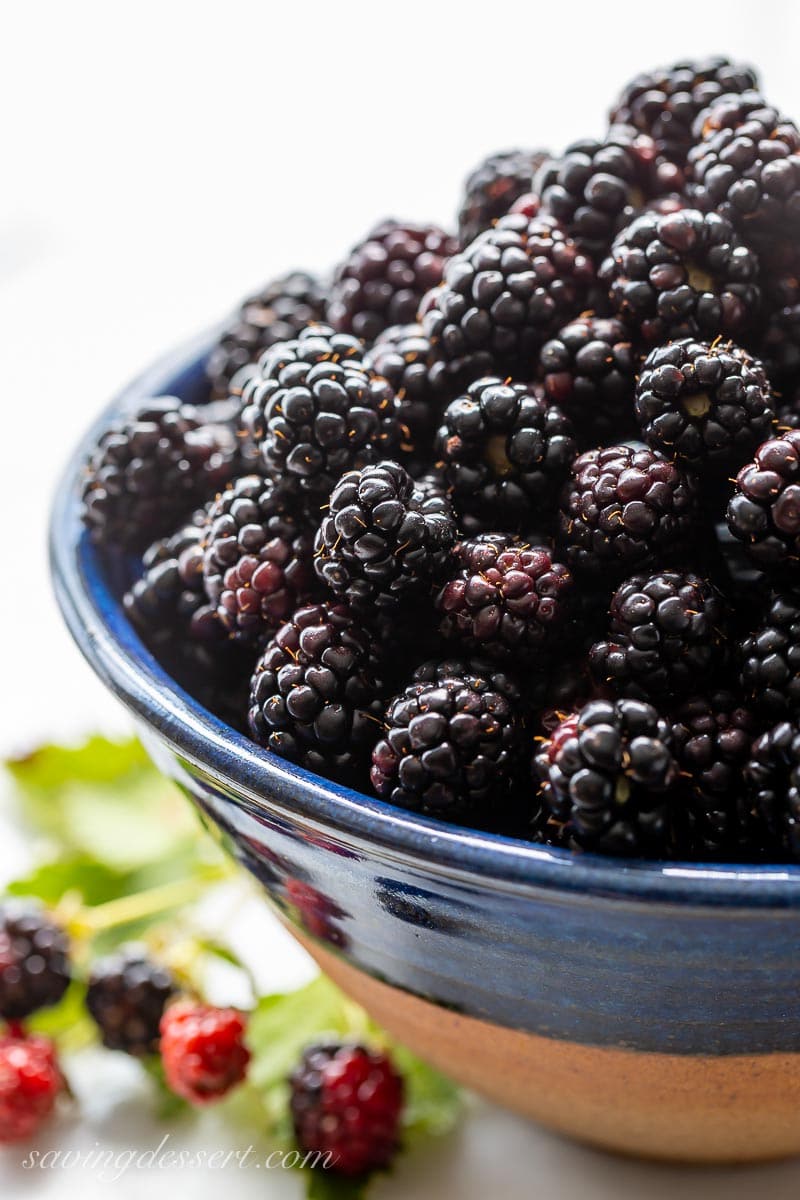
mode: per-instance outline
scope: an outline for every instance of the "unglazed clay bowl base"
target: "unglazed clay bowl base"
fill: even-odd
[[[93,668],[134,714],[143,739],[157,765],[191,797],[210,830],[263,886],[274,907],[303,940],[324,970],[402,1041],[459,1081],[563,1133],[616,1151],[665,1159],[711,1162],[754,1161],[800,1153],[800,867],[619,861],[555,850],[422,818],[326,781],[267,753],[202,706],[151,655],[126,619],[120,597],[138,565],[119,553],[97,553],[81,526],[79,493],[85,458],[92,441],[111,421],[159,393],[201,404],[207,395],[204,365],[210,342],[206,339],[157,364],[110,406],[77,450],[55,500],[51,541],[56,590],[70,629]]]

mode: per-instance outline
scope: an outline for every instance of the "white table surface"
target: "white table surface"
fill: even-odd
[[[597,134],[615,89],[636,70],[690,54],[725,52],[760,63],[770,97],[796,117],[800,112],[796,56],[800,11],[790,3],[669,4],[668,22],[651,7],[629,2],[562,15],[515,3],[303,3],[277,7],[252,1],[115,4],[81,1],[15,6],[4,13],[0,51],[2,186],[0,190],[0,515],[3,753],[18,752],[45,738],[75,739],[93,729],[126,730],[127,718],[83,664],[62,626],[49,589],[45,550],[46,517],[64,457],[96,409],[151,357],[219,317],[246,289],[291,266],[326,267],[382,214],[450,220],[463,172],[484,153],[504,145],[548,143],[557,149],[574,137]],[[476,1103],[457,1135],[403,1161],[395,1176],[376,1185],[375,1197],[483,1200],[486,1196],[669,1200],[676,1192],[703,1200],[798,1196],[800,1164],[733,1170],[669,1169],[620,1160],[572,1145],[485,1104]],[[52,1127],[39,1148],[155,1148],[165,1133],[141,1104],[139,1070],[121,1057],[93,1051],[70,1063],[80,1113]],[[184,1172],[130,1171],[113,1185],[115,1196],[157,1198],[191,1186],[196,1200],[217,1199],[222,1184],[239,1197],[297,1197],[299,1183],[290,1172]],[[28,1171],[13,1150],[0,1155],[0,1195],[59,1199],[107,1197],[110,1183],[89,1170]],[[258,902],[236,931],[245,943],[258,935],[270,987],[304,978],[309,962]],[[211,1114],[169,1131],[172,1148],[237,1148],[237,1136]],[[6,821],[0,832],[0,879],[16,874],[29,849]]]

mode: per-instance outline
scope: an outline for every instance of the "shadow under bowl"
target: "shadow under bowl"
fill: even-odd
[[[232,854],[260,880],[276,909],[326,972],[398,1038],[445,1072],[485,1095],[572,1137],[628,1154],[687,1161],[752,1161],[797,1154],[800,1146],[800,867],[621,861],[554,850],[421,818],[324,780],[267,753],[204,709],[171,678],[144,646],[124,615],[119,596],[131,566],[120,556],[99,554],[80,524],[80,479],[88,447],[110,421],[154,394],[173,394],[193,403],[205,399],[206,337],[154,365],[109,406],[74,454],[57,494],[52,520],[51,549],[56,592],[68,626],[90,665],[131,711],[154,762],[186,791]]]

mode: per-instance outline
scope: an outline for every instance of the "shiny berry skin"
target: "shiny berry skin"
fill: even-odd
[[[754,460],[740,470],[736,478],[735,492],[727,508],[727,523],[732,534],[742,542],[753,561],[763,569],[773,571],[795,566],[800,555],[800,430],[791,429],[779,437],[767,440],[757,449]]]
[[[100,1031],[104,1046],[136,1056],[142,1056],[159,1050],[159,1025],[165,1006],[177,987],[170,972],[133,947],[94,961],[87,986],[86,1005]]]
[[[29,1016],[40,1009],[58,1003],[68,986],[71,976],[67,935],[34,904],[12,899],[0,904],[0,1016],[8,1021],[16,1021]]]
[[[308,1047],[290,1078],[291,1098],[289,1103],[299,1150],[331,1156],[324,1168],[348,1176],[358,1176],[389,1165],[399,1146],[400,1123],[404,1099],[403,1081],[387,1054],[358,1045],[331,1043]]]
[[[491,155],[477,166],[467,179],[459,219],[459,235],[462,248],[467,246],[483,231],[490,228],[495,221],[510,212],[518,200],[530,194],[536,172],[549,157],[545,151],[517,149]]]
[[[424,458],[445,405],[456,393],[444,367],[434,356],[430,342],[419,323],[388,327],[365,352],[364,366],[388,381],[397,396],[399,419],[404,429],[408,429],[415,456]]]
[[[751,755],[745,770],[745,779],[754,812],[764,823],[769,833],[780,847],[794,859],[800,859],[800,730],[795,721],[783,721],[761,735],[753,744]]]
[[[742,640],[739,651],[740,663],[740,682],[745,696],[760,715],[771,721],[800,715],[800,592],[788,586],[776,590],[769,598],[764,612],[757,627]]]
[[[160,1049],[166,1082],[172,1091],[195,1106],[214,1104],[244,1079],[251,1055],[244,1042],[246,1016],[237,1010],[217,1008],[185,1000],[177,1002],[166,1009],[160,1021]]]
[[[569,323],[541,348],[539,370],[547,399],[559,407],[572,422],[579,446],[586,449],[634,435],[637,429],[633,414],[633,396],[640,355],[632,343],[630,334],[620,319],[591,316],[580,317]]]
[[[0,1037],[0,1144],[14,1143],[34,1136],[52,1113],[63,1084],[63,1078],[57,1062],[55,1047],[49,1039],[39,1036],[18,1036],[11,1034]]]

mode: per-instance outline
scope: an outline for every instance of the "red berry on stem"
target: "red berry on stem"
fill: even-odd
[[[223,1009],[186,1001],[179,1001],[167,1009],[161,1021],[161,1054],[166,1080],[172,1091],[194,1105],[206,1105],[221,1099],[229,1090],[244,1079],[251,1054],[243,1042],[246,1025],[246,1016],[235,1009]]]

